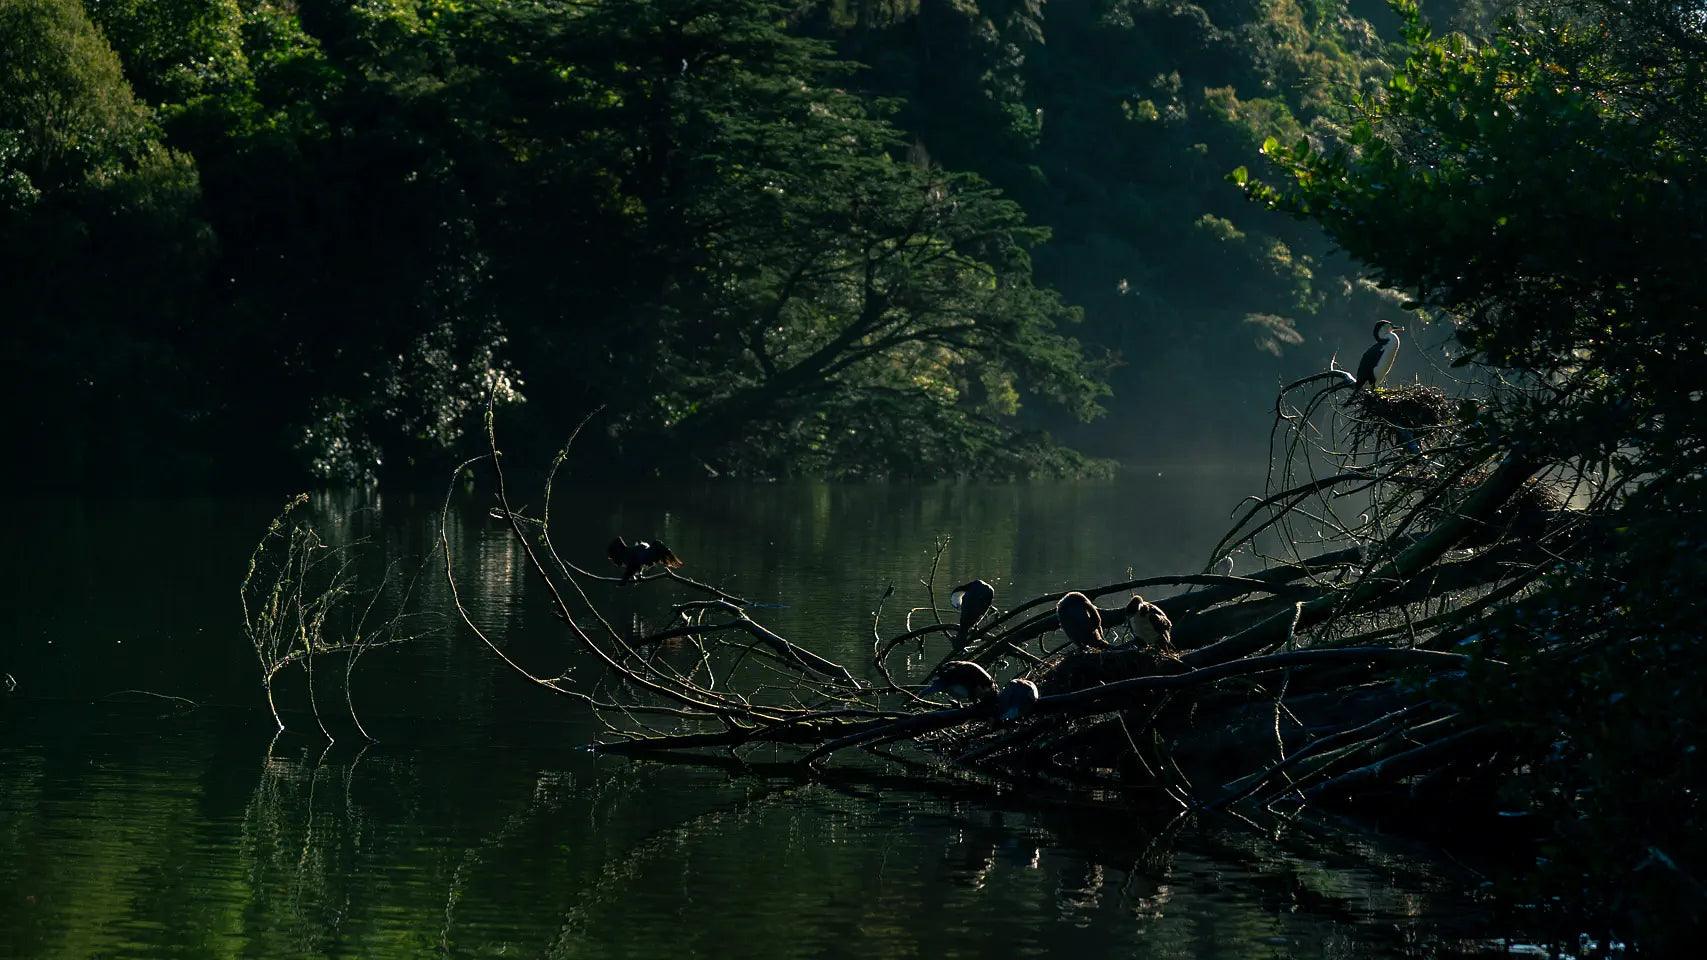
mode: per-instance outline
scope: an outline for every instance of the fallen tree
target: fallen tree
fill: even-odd
[[[1000,785],[1036,783],[1204,810],[1387,796],[1395,790],[1462,789],[1492,803],[1492,774],[1513,761],[1510,741],[1463,696],[1469,678],[1498,678],[1512,664],[1477,653],[1476,633],[1529,591],[1544,571],[1582,547],[1617,501],[1619,484],[1563,460],[1549,460],[1481,438],[1439,389],[1417,386],[1343,394],[1351,382],[1338,372],[1287,387],[1276,406],[1275,463],[1268,490],[1244,506],[1204,569],[1216,569],[1231,550],[1273,546],[1265,568],[1247,577],[1201,572],[1082,586],[1104,628],[1098,649],[1061,641],[1060,593],[1043,594],[963,623],[943,621],[936,609],[936,563],[922,580],[927,600],[886,635],[883,610],[895,587],[884,591],[871,625],[872,661],[838,664],[813,651],[811,638],[784,638],[755,620],[749,601],[665,567],[636,578],[641,588],[672,588],[671,626],[648,635],[628,635],[604,618],[588,589],[624,582],[568,563],[551,536],[551,487],[568,447],[545,480],[540,517],[515,511],[491,417],[485,461],[494,487],[493,518],[506,524],[576,645],[603,669],[597,678],[539,675],[503,653],[456,601],[467,628],[512,668],[546,691],[583,702],[604,719],[609,733],[591,748],[631,756],[696,753],[805,774],[851,763],[894,765],[922,777],[981,775]],[[1171,621],[1171,645],[1143,641],[1123,609],[1136,591],[1175,590],[1155,602]],[[930,684],[952,662],[988,673],[990,695],[932,696]],[[1021,679],[1036,685],[1035,701],[993,696]],[[1334,534],[1312,542],[1299,534],[1305,522]],[[1306,385],[1317,388],[1299,405],[1291,397]],[[455,596],[448,542],[440,541]],[[1537,647],[1537,658],[1564,654]]]
[[[938,777],[967,770],[1001,784],[1046,784],[1197,809],[1405,799],[1432,821],[1478,808],[1511,814],[1539,844],[1501,890],[1559,920],[1571,943],[1586,930],[1603,952],[1619,939],[1665,956],[1699,940],[1707,905],[1701,730],[1707,729],[1707,618],[1698,599],[1707,561],[1707,409],[1696,360],[1704,309],[1699,258],[1707,217],[1707,31],[1691,9],[1655,1],[1560,0],[1518,10],[1484,43],[1432,37],[1411,0],[1396,0],[1407,59],[1379,94],[1354,98],[1347,128],[1265,148],[1277,185],[1241,169],[1232,175],[1252,199],[1317,223],[1381,285],[1452,330],[1454,388],[1355,389],[1335,370],[1288,385],[1276,400],[1270,477],[1196,573],[1076,590],[1112,615],[1133,589],[1179,588],[1156,602],[1172,621],[1171,650],[1139,644],[1119,616],[1089,632],[1083,606],[1038,595],[974,624],[873,625],[874,663],[809,672],[790,651],[813,648],[810,638],[765,638],[740,600],[671,575],[647,581],[699,592],[678,606],[684,657],[607,628],[581,591],[588,578],[558,561],[547,521],[518,517],[497,472],[499,511],[552,591],[560,618],[609,673],[593,687],[540,682],[593,703],[612,727],[599,749],[637,755],[712,751],[807,771],[875,762]],[[1023,679],[1038,686],[1037,701],[977,695],[956,704],[922,695],[944,661],[978,664],[1002,690]],[[1262,555],[1265,567],[1247,578],[1216,575],[1233,551]]]

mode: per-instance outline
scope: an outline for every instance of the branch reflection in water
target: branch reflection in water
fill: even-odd
[[[712,956],[892,956],[911,952],[1062,956],[1083,952],[1222,958],[1269,955],[1282,944],[1310,955],[1329,946],[1349,957],[1394,956],[1404,942],[1451,940],[1444,920],[1463,907],[1448,890],[1456,882],[1373,837],[1352,837],[1303,823],[1270,837],[1205,830],[1182,819],[1153,830],[1081,807],[1037,810],[991,804],[983,791],[937,787],[918,793],[889,775],[816,782],[729,777],[696,765],[638,764],[580,757],[568,768],[508,769],[486,789],[464,782],[437,797],[426,779],[449,758],[428,753],[386,754],[383,747],[354,752],[274,744],[243,814],[242,847],[249,862],[244,934],[255,948],[305,956],[463,955],[653,956],[689,940]],[[480,820],[478,831],[454,832],[466,820]]]
[[[300,673],[287,672],[280,700],[290,732],[276,739],[234,600],[235,581],[278,502],[273,499],[20,503],[5,580],[19,597],[7,669],[21,684],[0,711],[0,954],[42,958],[210,956],[815,956],[872,958],[932,954],[1147,956],[1402,955],[1416,943],[1452,943],[1456,922],[1477,930],[1473,907],[1453,892],[1474,882],[1386,841],[1299,824],[1222,830],[1223,818],[1167,825],[944,783],[935,790],[856,768],[812,787],[728,768],[598,758],[572,750],[598,729],[554,699],[535,696],[465,637],[447,630],[366,656],[354,678],[363,721],[381,742],[363,752],[351,726],[328,751],[311,717]],[[1182,525],[1229,494],[1169,479],[1067,487],[778,484],[582,492],[585,515],[565,515],[565,537],[598,563],[612,530],[645,530],[744,594],[788,606],[766,610],[766,623],[787,636],[834,638],[826,656],[868,656],[870,613],[884,583],[909,580],[930,563],[932,535],[959,525],[942,584],[993,574],[998,596],[1060,588],[1104,570],[1171,570],[1204,541]],[[561,664],[561,636],[484,501],[471,497],[450,514],[460,578],[475,587],[477,616],[515,654]],[[357,524],[330,543],[366,537],[412,571],[436,540],[437,498],[388,495],[377,513],[362,496],[316,497],[310,508]],[[1134,504],[1155,510],[1163,523],[1152,555],[1136,555]],[[622,620],[656,615],[656,596],[624,587],[615,602]],[[138,688],[194,700],[94,704],[87,696]],[[417,592],[435,617],[450,608],[442,579],[423,577]],[[1038,533],[1095,517],[1074,552]],[[92,579],[73,572],[91,560],[119,576]]]

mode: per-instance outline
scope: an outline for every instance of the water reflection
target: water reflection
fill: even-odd
[[[537,692],[457,631],[424,631],[417,642],[368,654],[354,674],[354,694],[378,746],[311,738],[302,688],[281,691],[295,733],[274,738],[240,622],[235,590],[253,542],[280,504],[251,501],[25,503],[16,519],[22,548],[0,559],[15,631],[0,669],[18,676],[21,694],[0,701],[0,957],[190,956],[903,957],[931,956],[1394,957],[1455,944],[1466,879],[1393,842],[1300,823],[1272,835],[1236,824],[1146,823],[1136,813],[916,789],[873,779],[821,784],[764,780],[694,765],[643,764],[576,751],[598,730],[580,709]],[[611,534],[664,537],[698,575],[768,604],[759,617],[783,634],[854,665],[870,655],[870,610],[887,582],[920,601],[937,536],[953,537],[938,583],[991,580],[1002,604],[1059,587],[1195,568],[1223,510],[1244,489],[1126,484],[1070,486],[833,487],[815,484],[561,490],[553,514],[566,560],[595,566]],[[480,495],[457,493],[446,533],[470,609],[507,651],[543,674],[585,668]],[[381,599],[417,598],[425,615],[448,622],[449,595],[436,558],[438,499],[324,494],[310,504],[337,543],[369,542],[373,573],[396,567]],[[593,586],[594,596],[618,626],[657,625],[673,598],[658,589]],[[96,702],[128,688],[194,701]]]
[[[5,956],[441,956],[652,957],[671,954],[744,957],[1065,956],[1209,957],[1390,956],[1440,947],[1462,901],[1445,878],[1399,848],[1371,838],[1333,837],[1329,856],[1298,827],[1275,839],[1214,824],[1189,826],[1164,844],[1125,815],[1015,807],[887,789],[881,801],[818,784],[734,778],[698,767],[644,765],[564,751],[546,742],[504,747],[331,749],[199,716],[170,718],[125,707],[105,714],[55,708],[12,714],[0,744],[0,942]]]
[[[823,655],[860,667],[868,657],[871,613],[887,584],[899,588],[890,616],[927,601],[918,579],[929,574],[939,537],[951,541],[936,577],[941,588],[980,577],[996,585],[998,606],[1066,587],[1200,568],[1226,513],[1250,484],[1213,478],[1193,482],[1137,478],[1105,484],[967,484],[836,486],[812,483],[581,488],[560,481],[553,507],[554,540],[568,562],[610,571],[603,552],[612,534],[663,537],[688,563],[682,571],[766,605],[757,614],[772,628]],[[14,504],[17,549],[0,557],[17,644],[0,668],[16,677],[25,695],[56,698],[135,687],[218,703],[252,704],[253,651],[237,635],[236,589],[250,553],[283,499],[44,502]],[[438,547],[438,497],[337,490],[313,495],[309,506],[325,542],[363,545],[362,583],[382,590],[382,608],[418,600],[426,642],[371,655],[356,680],[385,679],[366,688],[362,714],[485,718],[519,699],[456,626]],[[475,622],[537,673],[552,675],[579,664],[503,524],[489,517],[490,493],[457,487],[445,529],[456,574]],[[638,631],[663,623],[674,597],[664,590],[593,584],[592,595],[616,626]],[[537,512],[537,494],[516,497]]]

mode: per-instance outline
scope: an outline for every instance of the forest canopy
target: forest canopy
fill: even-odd
[[[12,386],[25,420],[25,460],[53,467],[11,476],[39,486],[235,485],[263,475],[356,480],[445,465],[465,450],[486,390],[496,381],[504,416],[544,451],[583,413],[602,407],[598,428],[580,442],[639,473],[848,476],[1083,474],[1104,469],[1049,438],[1051,430],[1100,455],[1128,453],[1136,411],[1173,427],[1262,401],[1279,355],[1340,338],[1348,317],[1387,301],[1345,265],[1326,267],[1319,233],[1248,206],[1221,179],[1272,135],[1336,139],[1345,124],[1335,97],[1380,79],[1386,43],[1348,7],[1070,2],[1040,5],[777,6],[758,0],[617,0],[476,5],[420,0],[361,5],[213,0],[8,0],[0,6],[0,252],[7,260],[0,293],[27,361]]]
[[[1598,493],[1573,504],[1586,527],[1574,549],[1551,552],[1534,590],[1464,642],[1487,657],[1523,665],[1504,681],[1466,690],[1466,704],[1514,733],[1529,762],[1508,785],[1507,803],[1543,825],[1541,855],[1524,892],[1666,955],[1700,938],[1703,896],[1699,739],[1703,726],[1704,624],[1698,600],[1707,530],[1702,498],[1707,452],[1700,377],[1704,295],[1699,264],[1707,228],[1707,28],[1698,11],[1655,0],[1571,0],[1508,19],[1483,43],[1455,34],[1433,37],[1413,5],[1403,4],[1408,57],[1381,97],[1366,99],[1342,149],[1270,143],[1270,177],[1240,173],[1253,197],[1317,223],[1389,285],[1413,292],[1417,304],[1453,318],[1458,366],[1476,387],[1462,411],[1466,454],[1529,464],[1542,476],[1578,478]]]

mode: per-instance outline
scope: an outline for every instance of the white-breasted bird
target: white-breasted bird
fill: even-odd
[[[672,568],[682,566],[682,561],[671,549],[661,542],[636,541],[627,543],[621,536],[616,536],[607,547],[607,557],[612,564],[624,568],[622,583],[633,583],[646,567],[660,564]]]
[[[1159,606],[1146,600],[1139,595],[1133,594],[1125,609],[1128,628],[1135,641],[1150,649],[1165,653],[1171,653],[1171,620]]]
[[[954,588],[950,595],[951,606],[960,612],[959,625],[955,643],[956,652],[965,647],[969,639],[970,631],[989,610],[993,604],[994,591],[991,585],[979,578],[968,583]]]
[[[1370,387],[1378,386],[1390,372],[1400,345],[1397,334],[1403,330],[1385,319],[1374,324],[1373,335],[1376,342],[1364,354],[1359,363],[1355,381],[1354,392]]]

